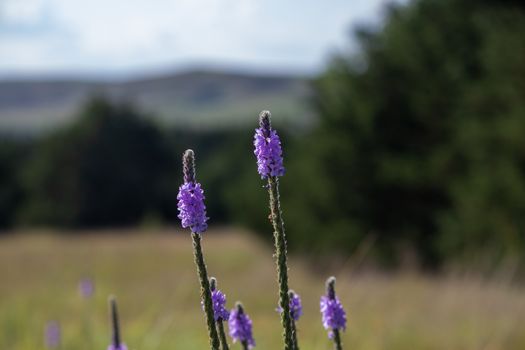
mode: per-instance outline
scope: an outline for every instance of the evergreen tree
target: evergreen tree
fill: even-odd
[[[303,177],[287,207],[293,209],[290,234],[306,248],[337,248],[354,252],[364,241],[374,241],[375,252],[386,262],[396,262],[404,252],[416,251],[423,263],[433,267],[444,257],[466,258],[489,257],[490,261],[512,254],[523,257],[525,245],[525,89],[525,12],[522,3],[514,1],[419,0],[405,6],[390,5],[382,29],[361,28],[357,32],[360,49],[357,55],[339,55],[316,83],[315,105],[320,117],[320,125],[301,146],[296,165]]]

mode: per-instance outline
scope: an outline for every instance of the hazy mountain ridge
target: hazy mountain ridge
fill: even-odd
[[[147,77],[126,81],[38,80],[0,81],[0,130],[36,131],[63,124],[74,117],[76,109],[88,98],[93,95],[105,95],[114,100],[131,102],[163,123],[170,125],[174,124],[197,128],[236,127],[253,123],[254,116],[263,108],[272,109],[276,122],[297,123],[303,125],[312,119],[306,101],[310,91],[308,80],[299,77],[259,75],[204,71],[191,71],[177,74]]]

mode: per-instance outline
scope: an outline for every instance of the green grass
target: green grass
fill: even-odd
[[[47,320],[58,320],[63,328],[63,349],[106,349],[109,339],[109,327],[107,319],[107,296],[113,293],[118,297],[124,338],[130,350],[207,349],[205,324],[199,303],[197,277],[193,263],[189,234],[181,232],[143,232],[124,236],[108,231],[96,235],[72,236],[44,233],[8,236],[0,239],[0,349],[19,350],[43,349],[43,329]],[[499,282],[488,282],[473,278],[430,277],[413,274],[382,275],[372,274],[352,274],[350,270],[343,269],[334,273],[338,278],[337,291],[348,312],[349,326],[343,337],[346,349],[506,349],[525,349],[525,292],[520,288]],[[203,243],[210,273],[218,278],[220,288],[227,294],[230,306],[237,300],[242,300],[253,321],[258,349],[281,349],[279,317],[275,311],[277,296],[272,251],[249,234],[214,230],[206,233]],[[290,266],[291,286],[302,296],[305,313],[298,325],[301,349],[331,349],[321,324],[318,304],[326,276],[310,272],[303,261],[292,257]],[[77,294],[77,283],[82,276],[92,276],[96,282],[95,298],[84,300]]]

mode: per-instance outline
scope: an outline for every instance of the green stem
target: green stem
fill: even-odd
[[[241,342],[243,350],[249,350],[248,343],[247,341],[243,341]]]
[[[274,231],[274,237],[276,253],[275,254],[277,267],[279,287],[279,305],[282,310],[281,315],[281,322],[284,329],[283,336],[285,344],[285,350],[294,350],[290,311],[289,307],[288,282],[287,251],[287,244],[285,235],[284,224],[282,217],[282,212],[280,207],[279,188],[279,181],[277,177],[268,177],[268,188],[270,200],[271,219]]]
[[[223,321],[220,317],[217,321],[217,325],[219,333],[222,350],[229,350],[229,346],[227,340],[227,339],[224,328]]]
[[[296,324],[294,319],[292,317],[291,323],[292,329],[293,347],[294,350],[299,350],[297,334]]]
[[[193,243],[195,262],[197,267],[201,288],[201,300],[203,300],[209,334],[211,350],[219,350],[220,343],[215,324],[213,307],[209,282],[207,274],[207,271],[202,251],[200,234],[192,232],[191,234]]]
[[[335,346],[335,350],[342,350],[342,346],[339,329],[333,329],[333,334],[334,334],[333,338]]]
[[[115,347],[119,347],[121,343],[120,336],[120,330],[118,317],[118,313],[116,300],[114,297],[110,297],[109,301],[110,305],[110,313],[112,328],[112,342],[114,346]]]

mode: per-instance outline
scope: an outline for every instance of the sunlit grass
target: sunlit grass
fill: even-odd
[[[124,338],[130,350],[207,349],[207,343],[204,319],[200,308],[196,273],[194,268],[189,234],[178,231],[150,232],[121,235],[109,231],[91,235],[75,236],[44,234],[14,235],[0,239],[0,349],[19,350],[43,349],[43,327],[48,320],[58,320],[63,328],[63,349],[104,349],[110,339],[106,305],[108,295],[116,294],[120,305]],[[337,291],[348,312],[349,327],[342,337],[347,349],[525,349],[525,294],[523,290],[506,284],[469,279],[427,277],[411,274],[384,276],[373,274],[352,274],[348,271],[333,271],[338,278]],[[215,230],[206,233],[203,243],[210,274],[218,278],[219,286],[227,295],[230,306],[237,300],[242,300],[254,323],[254,334],[259,349],[281,349],[279,316],[276,311],[277,293],[272,251],[251,235],[238,231],[232,232]],[[300,260],[291,258],[291,285],[302,297],[305,313],[299,324],[301,349],[330,349],[318,310],[319,297],[323,292],[325,275],[311,273]],[[97,291],[92,299],[82,299],[77,290],[78,281],[85,276],[94,277]]]

